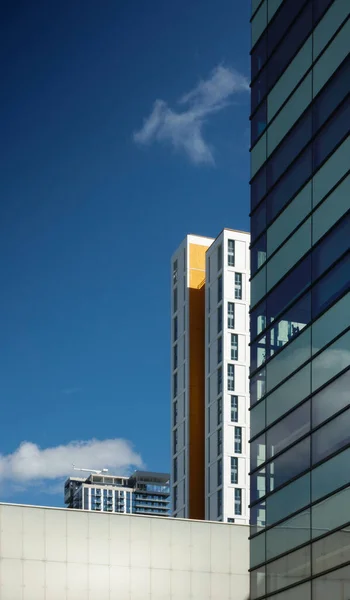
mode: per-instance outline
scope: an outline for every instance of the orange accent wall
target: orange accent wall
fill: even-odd
[[[205,322],[205,254],[208,247],[190,243],[189,248],[189,400],[189,451],[188,460],[189,470],[188,477],[189,519],[205,519],[205,513]]]

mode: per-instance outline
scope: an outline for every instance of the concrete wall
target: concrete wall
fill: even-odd
[[[82,511],[0,504],[0,600],[194,600],[248,600],[249,579],[248,574],[248,527],[229,524],[116,514],[98,514]]]

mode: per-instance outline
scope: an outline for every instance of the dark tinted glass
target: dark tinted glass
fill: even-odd
[[[273,290],[267,298],[267,311],[268,323],[272,320],[306,288],[311,282],[311,256],[309,255],[302,260],[302,261],[290,274]]]
[[[266,128],[267,122],[267,104],[266,100],[265,100],[254,115],[251,120],[251,145],[253,145],[258,138],[263,132]]]
[[[251,344],[251,360],[250,365],[252,374],[255,371],[257,367],[261,365],[270,357],[269,348],[266,342],[266,334],[257,341]]]
[[[288,170],[284,177],[277,184],[271,191],[267,197],[267,223],[269,224],[289,201],[301,188],[312,173],[312,150],[310,145],[294,163]]]
[[[266,521],[266,505],[265,501],[255,505],[250,508],[250,526],[251,524],[250,530],[252,536],[254,533],[258,533],[261,529],[265,527]]]
[[[266,61],[267,57],[267,36],[266,31],[254,48],[251,54],[251,74],[252,80],[262,68]]]
[[[252,471],[259,466],[265,462],[266,458],[266,438],[265,433],[254,440],[250,442],[250,467]]]
[[[336,265],[331,270],[312,290],[312,314],[314,318],[323,311],[347,290],[350,290],[350,280],[349,276],[350,270],[350,252]]]
[[[269,25],[268,36],[268,54],[270,55],[273,50],[276,46],[283,38],[287,30],[298,13],[307,0],[293,0],[288,2],[284,2]]]
[[[265,595],[266,586],[266,582],[265,575],[266,567],[262,566],[255,570],[250,572],[250,599],[253,600],[261,596]]]
[[[323,422],[339,411],[347,406],[350,406],[350,370],[349,370],[315,395],[312,399],[312,426],[315,427]]]
[[[307,438],[282,454],[266,466],[267,473],[266,478],[267,493],[272,491],[289,480],[310,467],[310,440]]]
[[[269,430],[266,432],[267,454],[267,458],[270,458],[291,444],[310,430],[310,401],[308,401],[287,416]]]
[[[263,197],[266,193],[267,189],[266,178],[266,170],[265,165],[258,173],[254,178],[251,184],[251,210],[253,210],[259,203]]]
[[[311,320],[311,292],[308,292],[282,315],[280,318],[273,321],[273,325],[264,334],[260,339],[251,343],[251,373],[258,365],[256,359],[258,355],[258,348],[264,347],[266,355],[265,361],[301,331]],[[250,339],[254,339],[252,334]]]
[[[328,7],[334,0],[313,0],[313,13],[314,23],[316,23],[322,16]]]
[[[315,279],[321,275],[334,262],[350,248],[350,213],[342,219],[338,223],[327,236],[323,238],[319,244],[313,249],[312,271],[313,279]]]
[[[266,335],[267,341],[267,352],[268,356],[272,356],[277,351],[300,332],[311,320],[311,293],[308,292],[288,310],[283,315],[280,319],[276,320]]]
[[[266,260],[266,234],[262,235],[251,249],[251,275],[253,275],[257,270]]]
[[[254,213],[251,218],[251,235],[254,240],[266,227],[266,204],[267,203],[263,202]]]
[[[267,524],[271,525],[278,521],[287,517],[310,503],[310,474],[308,473],[288,485],[277,492],[268,497],[266,501],[267,505]]]
[[[251,112],[253,112],[263,99],[266,95],[267,91],[267,71],[266,66],[261,72],[258,77],[254,82],[251,87]]]
[[[266,309],[266,302],[265,300],[259,304],[251,313],[250,317],[250,321],[251,339],[253,339],[258,335],[265,329],[266,325],[266,320],[267,316]]]
[[[344,62],[331,81],[325,86],[315,102],[313,110],[314,116],[314,132],[321,127],[336,108],[350,92],[350,58],[347,58]]]
[[[261,498],[266,495],[266,469],[264,468],[254,473],[250,477],[250,502],[251,504],[255,502]]]
[[[266,385],[266,372],[264,368],[263,368],[250,379],[250,397],[251,405],[255,404],[265,393]]]
[[[298,550],[270,563],[266,567],[266,585],[267,593],[271,593],[288,586],[292,584],[295,584],[311,575],[311,554],[310,546],[307,546]],[[296,588],[297,594],[296,598],[299,598],[298,588]],[[280,595],[278,593],[277,600]],[[288,600],[288,596],[286,596],[286,600]]]
[[[312,112],[310,108],[304,116],[286,137],[275,153],[269,160],[267,168],[267,186],[268,188],[272,187],[279,178],[310,140],[312,136]]]
[[[279,47],[269,59],[268,68],[268,91],[272,88],[284,70],[289,64],[291,60],[298,50],[303,44],[305,40],[312,30],[312,2],[308,0],[304,9],[296,20],[293,25],[285,35]],[[293,0],[292,3],[297,1],[298,0]],[[291,4],[289,1],[285,4]]]
[[[349,134],[350,128],[350,98],[347,99],[333,116],[329,122],[316,138],[313,145],[314,149],[313,156],[313,161],[315,170],[320,165],[342,140]]]
[[[322,427],[312,435],[312,461],[315,463],[323,459],[350,443],[350,410],[348,410],[344,413],[343,413]]]

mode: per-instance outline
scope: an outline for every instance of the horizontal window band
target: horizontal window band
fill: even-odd
[[[347,286],[338,297],[337,295],[332,302],[326,306],[326,308],[319,313],[316,313],[305,326],[301,329],[283,345],[279,348],[270,356],[250,373],[250,379],[251,379],[260,372],[277,356],[295,340],[301,336],[301,334],[313,325],[329,310],[334,306],[349,293],[350,287],[350,280]],[[250,343],[250,347],[258,343],[277,326],[284,320],[283,316],[291,310],[301,301],[307,297],[315,286],[323,281],[323,274],[321,278],[316,282],[314,286],[309,287],[306,292],[297,297],[296,301],[291,305],[279,316],[275,318],[271,325],[260,334]],[[348,253],[348,252],[341,256],[339,261],[335,261],[325,273],[325,277],[331,272],[332,266],[342,261]],[[310,299],[310,306],[312,312],[312,296]]]
[[[315,427],[310,429],[307,433],[304,434],[260,465],[249,472],[249,476],[253,476],[276,460],[301,442],[310,437],[324,427],[346,412],[350,409],[350,404],[335,413]],[[350,444],[343,445],[340,450],[335,451],[327,456],[325,460],[331,458],[347,448]],[[324,462],[324,459],[323,459],[312,464],[311,469],[313,470]],[[312,396],[306,401],[304,401],[297,406],[296,409],[311,400],[312,404]],[[263,435],[272,428],[269,427],[257,437]],[[269,494],[264,495],[266,496],[271,495],[275,490]],[[258,501],[265,499],[262,496]],[[248,443],[252,443],[250,439]],[[309,472],[308,468],[305,472]]]
[[[321,139],[324,132],[330,124],[332,120],[345,106],[349,102],[350,94],[350,90],[333,110],[319,128],[313,132],[310,138],[307,142],[290,162],[287,167],[278,178],[267,190],[252,209],[249,215],[252,218],[257,211],[275,188],[279,185],[289,171],[308,149],[312,146],[319,136]],[[293,134],[308,113],[312,113],[313,106],[317,103],[317,96],[312,103],[310,103],[277,146],[254,176],[250,183],[251,187],[258,178],[268,167],[270,163],[273,163],[281,148],[286,142],[288,136]],[[327,159],[324,159],[316,168],[312,167],[312,174],[293,195],[294,198],[306,183],[322,166]],[[349,134],[349,129],[340,140],[344,141]],[[340,144],[338,142],[331,153],[332,154]],[[274,221],[275,216],[268,224]],[[262,232],[256,236],[256,240]],[[346,59],[347,63],[350,59]]]
[[[309,467],[310,468],[305,469],[293,477],[289,480],[285,482],[272,491],[266,494],[257,500],[250,504],[250,508],[253,508],[264,502],[270,498],[274,496],[289,485],[300,479],[306,475],[311,473],[318,468],[330,460],[343,453],[350,449],[350,442],[348,444],[323,459],[316,464]],[[329,496],[333,496],[337,490],[336,490],[317,499],[317,502],[322,501]],[[311,502],[306,506],[312,505],[315,503]],[[350,484],[348,483],[344,486],[346,487]],[[302,508],[305,510],[305,507]]]
[[[262,270],[270,261],[285,245],[308,219],[314,215],[318,210],[346,179],[350,174],[350,168],[335,184],[325,195],[320,202],[309,211],[300,221],[296,226],[283,240],[258,268],[253,273],[249,280],[251,282],[254,276]],[[264,235],[268,234],[270,228],[285,210],[289,207],[296,197],[294,196],[283,209],[276,218],[272,221],[264,232],[257,237],[253,244],[249,245],[250,252],[254,251],[255,247],[257,246]],[[297,197],[305,187],[309,184],[307,183],[303,186],[302,190],[297,193]],[[348,213],[347,210],[338,220],[336,223]]]
[[[290,374],[277,386],[267,394],[265,395],[257,402],[250,408],[253,409],[267,399],[281,387],[286,383],[296,374],[300,371],[306,366],[312,362],[313,358],[318,356],[326,349],[348,332],[350,328],[346,328],[348,329],[335,338],[328,344],[318,353],[314,355],[311,359],[307,361]],[[330,384],[337,380],[341,376],[346,373],[349,369],[349,367],[346,367],[338,373],[323,384],[318,388],[313,391],[304,398],[288,412],[282,414],[279,418],[274,421],[271,425],[274,425],[281,421],[284,417],[293,412],[294,409],[299,407],[317,393],[321,392],[324,389]],[[264,430],[260,430],[262,431],[254,435],[249,441],[249,443],[252,443],[264,433]]]
[[[341,492],[346,490],[350,488],[350,484],[346,483],[338,488],[313,502],[307,504],[292,513],[290,513],[286,516],[272,524],[261,528],[257,533],[250,536],[250,539],[252,539],[262,535],[262,534],[267,532],[282,525],[290,519],[295,517],[313,508],[331,498]],[[260,502],[255,502],[251,504],[249,506],[250,510],[262,503]],[[292,479],[287,485],[293,481],[296,481],[299,477]],[[342,525],[338,527],[340,528],[344,527],[343,523]],[[255,527],[251,523],[250,527]],[[317,537],[315,540],[319,538]]]
[[[333,383],[338,379],[347,373],[350,369],[350,365],[335,375],[315,391],[310,393],[297,404],[290,409],[285,413],[284,413],[274,421],[256,434],[250,438],[249,443],[256,441],[260,436],[265,434],[266,432],[286,418],[299,408],[310,400],[316,395],[320,393]],[[267,400],[270,394],[265,396],[255,404],[249,408],[249,412],[250,411]],[[345,408],[339,411],[332,416],[328,419],[323,422],[322,421],[322,425],[332,420],[333,417],[338,416],[342,412],[346,410]],[[255,468],[252,472],[259,470],[260,466]]]

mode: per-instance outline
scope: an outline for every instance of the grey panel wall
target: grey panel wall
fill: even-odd
[[[81,511],[0,504],[0,600],[129,600],[248,600],[249,583],[248,574],[248,526],[117,514],[97,514]]]

